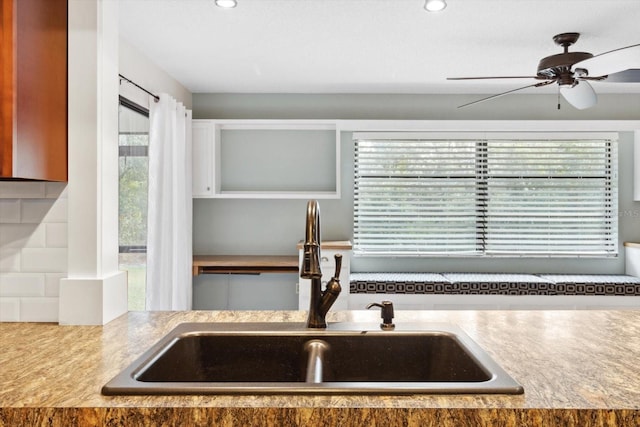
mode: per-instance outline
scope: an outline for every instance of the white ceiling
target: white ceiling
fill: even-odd
[[[213,0],[119,0],[120,34],[193,93],[493,93],[531,84],[534,80],[509,80],[462,82],[447,81],[445,77],[507,75],[535,75],[539,59],[563,51],[552,40],[553,35],[564,32],[581,32],[581,39],[570,49],[598,54],[614,49],[640,43],[640,0],[448,0],[448,7],[441,13],[428,13],[423,8],[424,0],[238,0],[237,8],[228,10],[216,7]],[[611,83],[593,82],[597,93],[640,93],[640,83]],[[550,87],[528,89],[523,93],[553,93],[557,88]]]

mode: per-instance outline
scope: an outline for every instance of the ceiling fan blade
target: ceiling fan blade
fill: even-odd
[[[450,77],[446,79],[449,80],[476,80],[497,79],[539,79],[542,77],[536,76],[492,76],[490,77]]]
[[[571,105],[580,110],[589,108],[597,104],[597,96],[593,88],[587,81],[582,80],[577,82],[575,86],[563,85],[560,86],[560,92],[562,95]]]
[[[533,87],[538,87],[545,86],[549,84],[553,83],[557,80],[553,79],[555,80],[550,80],[542,82],[529,85],[511,90],[480,99],[475,101],[464,104],[457,107],[457,108],[461,108],[482,102],[499,97],[518,91],[528,88]]]
[[[605,82],[636,83],[640,83],[640,69],[629,69],[627,70],[611,74],[606,78]]]
[[[592,77],[609,75],[634,68],[640,68],[640,44],[636,44],[597,55],[576,63],[572,67],[573,69],[580,68],[585,68]]]

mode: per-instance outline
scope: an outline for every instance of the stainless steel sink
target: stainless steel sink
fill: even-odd
[[[329,325],[328,330],[311,330],[298,323],[185,323],[177,327],[102,388],[102,393],[107,395],[130,394],[150,394],[305,393],[309,394],[346,393],[408,394],[419,393],[523,393],[523,388],[515,381],[460,329],[452,325],[398,324],[395,331],[381,331],[376,324],[338,323]]]

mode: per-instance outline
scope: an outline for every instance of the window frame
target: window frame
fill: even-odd
[[[618,237],[617,198],[618,186],[617,179],[618,157],[612,155],[611,146],[615,147],[614,153],[617,153],[618,132],[449,132],[353,132],[354,149],[354,255],[359,256],[386,257],[479,257],[493,258],[506,257],[538,257],[557,258],[568,257],[575,258],[588,257],[609,258],[618,257]],[[422,141],[435,140],[475,140],[476,174],[475,184],[476,192],[476,210],[482,213],[476,215],[476,223],[486,222],[488,218],[487,203],[489,202],[488,185],[478,185],[479,181],[488,180],[487,159],[487,140],[537,140],[542,139],[555,140],[606,140],[608,148],[605,155],[607,163],[605,187],[613,195],[610,206],[604,209],[608,214],[602,218],[614,223],[607,235],[610,244],[601,246],[603,252],[595,253],[567,253],[559,251],[555,253],[496,253],[488,252],[485,240],[487,235],[480,224],[476,224],[476,247],[480,246],[480,250],[473,252],[454,252],[446,253],[417,251],[413,253],[369,250],[360,246],[358,232],[358,206],[360,199],[358,192],[359,174],[358,159],[358,140],[418,140]]]
[[[148,157],[148,152],[149,146],[122,146],[118,145],[118,160],[122,157]],[[149,109],[146,108],[132,101],[121,95],[119,95],[119,105],[129,109],[148,118],[150,115]],[[134,253],[147,253],[147,246],[146,245],[119,245],[119,254]]]

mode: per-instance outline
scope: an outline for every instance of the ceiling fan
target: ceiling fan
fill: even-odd
[[[557,83],[559,87],[559,91],[568,103],[579,109],[587,109],[597,104],[597,96],[589,81],[621,82],[625,83],[640,82],[640,44],[632,45],[596,55],[584,52],[569,52],[569,48],[578,40],[580,33],[571,32],[559,34],[553,37],[555,43],[564,48],[564,52],[542,58],[539,62],[536,76],[503,76],[481,77],[461,77],[447,78],[447,80],[515,79],[535,79],[540,81],[536,83],[504,92],[461,105],[457,108],[464,107],[485,101],[531,87],[539,87]]]

